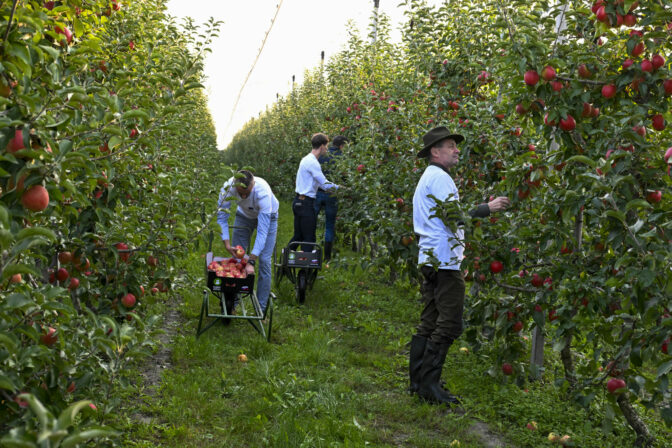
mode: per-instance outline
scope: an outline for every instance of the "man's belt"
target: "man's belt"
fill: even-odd
[[[299,200],[303,200],[310,199],[308,200],[313,200],[316,198],[312,198],[305,195],[300,194],[296,194],[296,198],[298,198]]]
[[[323,188],[318,188],[318,189],[317,191],[322,193],[326,193],[326,190],[322,189]]]

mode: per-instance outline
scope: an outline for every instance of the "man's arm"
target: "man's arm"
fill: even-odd
[[[254,259],[258,258],[261,252],[266,245],[266,241],[268,237],[268,231],[270,227],[271,217],[271,213],[259,213],[258,217],[257,232],[253,249],[250,254],[250,258]]]
[[[332,189],[337,189],[340,187],[327,180],[323,173],[319,163],[311,165],[311,173],[316,180],[318,181],[319,187],[325,190]]]
[[[481,218],[489,216],[491,212],[493,213],[499,211],[504,210],[510,206],[510,200],[506,197],[498,197],[487,203],[480,204],[475,208],[469,211],[469,215],[473,218]]]
[[[250,258],[255,259],[257,258],[265,246],[268,235],[268,230],[270,226],[272,208],[272,192],[263,190],[259,195],[258,200],[259,211],[257,227],[257,233],[253,248],[250,252]]]
[[[228,221],[230,214],[229,212],[231,207],[229,183],[227,182],[221,190],[218,202],[217,221],[221,229],[221,237],[227,251],[232,252],[233,249],[230,244],[229,238],[229,232]]]

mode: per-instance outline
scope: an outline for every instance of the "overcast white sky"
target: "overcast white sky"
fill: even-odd
[[[235,100],[260,48],[280,0],[169,0],[167,4],[169,13],[177,18],[190,16],[198,23],[203,23],[211,17],[224,22],[206,62],[206,87],[209,98],[209,107],[215,123],[219,149],[225,149],[236,132],[252,117],[256,116],[276,100],[276,94],[285,95],[291,90],[291,76],[295,74],[297,83],[302,83],[304,70],[319,66],[321,51],[325,51],[325,60],[342,50],[348,39],[346,28],[347,20],[352,20],[364,39],[368,34],[368,28],[373,11],[374,0],[283,0],[276,20],[254,70],[244,89],[231,123],[227,130]],[[390,16],[393,30],[393,40],[398,41],[400,37],[398,26],[405,21],[402,8],[397,7],[401,0],[380,0],[379,11]],[[442,0],[428,0],[427,4],[440,4]]]

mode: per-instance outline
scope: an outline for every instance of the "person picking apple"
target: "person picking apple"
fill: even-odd
[[[257,230],[254,246],[246,261],[245,270],[247,274],[254,274],[256,263],[259,259],[259,274],[257,282],[257,296],[263,313],[266,308],[271,288],[271,258],[277,235],[277,229],[279,202],[273,193],[268,183],[260,177],[254,176],[250,171],[241,170],[225,182],[220,192],[218,204],[217,220],[222,230],[221,236],[226,249],[236,258],[243,259],[249,247],[252,233]],[[233,244],[230,240],[228,222],[232,200],[237,202],[233,233]]]
[[[335,235],[335,224],[338,208],[338,200],[336,196],[323,189],[318,187],[316,195],[315,207],[316,219],[323,207],[325,211],[324,257],[325,261],[330,261]],[[320,156],[318,160],[324,175],[329,174],[330,167],[334,162],[334,158],[342,155],[342,150],[347,142],[347,138],[338,134],[333,140],[332,146],[328,148],[327,155]]]
[[[438,201],[459,201],[459,192],[448,171],[459,163],[460,150],[457,145],[465,139],[462,135],[451,133],[446,127],[440,126],[429,131],[423,137],[424,148],[416,155],[420,158],[428,158],[429,164],[417,184],[413,199],[413,223],[415,233],[419,235],[419,267],[424,278],[421,288],[424,306],[416,334],[411,338],[409,361],[410,392],[418,394],[422,399],[435,404],[460,405],[460,399],[439,384],[448,349],[463,331],[462,321],[465,292],[465,285],[460,266],[463,258],[464,232],[459,228],[455,233],[439,218],[432,215]],[[471,217],[485,217],[509,207],[511,201],[506,197],[498,197],[489,202],[481,204],[469,212]]]
[[[311,139],[312,151],[302,158],[297,173],[295,185],[296,195],[292,204],[292,208],[294,216],[294,233],[290,243],[297,241],[314,243],[316,239],[317,216],[315,206],[315,201],[318,189],[329,190],[334,190],[340,187],[327,180],[323,173],[318,158],[326,154],[329,139],[324,133],[315,133]],[[295,250],[297,245],[290,245],[291,249]]]

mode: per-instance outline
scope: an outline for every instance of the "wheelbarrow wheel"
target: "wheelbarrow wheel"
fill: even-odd
[[[302,268],[298,273],[296,281],[296,294],[297,300],[299,304],[303,304],[305,301],[305,297],[307,286],[308,279],[307,278],[307,272]]]

